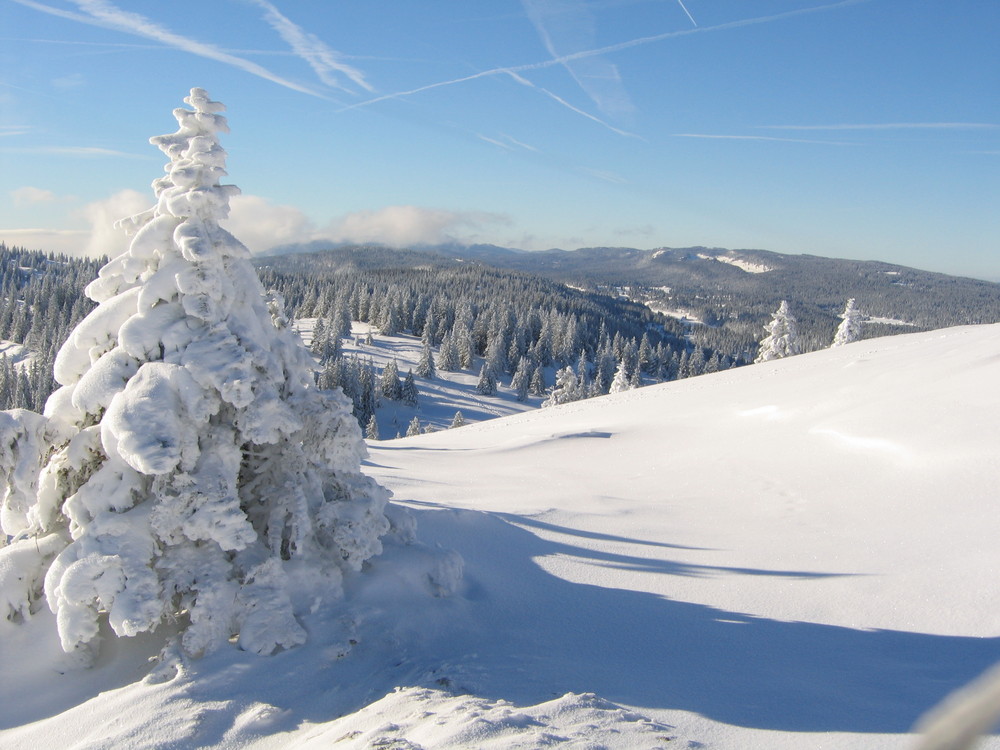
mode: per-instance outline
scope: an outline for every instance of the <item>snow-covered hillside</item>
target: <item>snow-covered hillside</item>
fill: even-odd
[[[391,545],[363,576],[347,580],[347,602],[312,614],[307,645],[265,659],[226,647],[197,662],[166,655],[146,678],[164,635],[108,643],[99,663],[87,672],[70,669],[60,655],[51,616],[43,614],[20,626],[0,621],[0,746],[73,748],[539,748],[908,748],[910,727],[923,711],[1000,658],[998,459],[1000,455],[1000,326],[980,326],[864,341],[831,350],[521,414],[417,437],[373,443],[366,469],[417,517],[421,541],[457,550],[465,560],[464,582],[457,595],[434,598],[415,549]]]

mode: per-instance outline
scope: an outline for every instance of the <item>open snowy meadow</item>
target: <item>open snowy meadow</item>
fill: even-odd
[[[162,647],[171,625],[131,638],[108,637],[94,667],[76,667],[60,649],[53,616],[45,608],[23,624],[0,621],[0,746],[7,748],[623,748],[916,748],[912,726],[923,712],[1000,659],[998,464],[1000,453],[1000,326],[979,326],[865,341],[833,349],[413,437],[373,442],[362,470],[394,493],[393,505],[411,510],[422,546],[387,543],[384,552],[344,579],[345,596],[301,618],[309,640],[268,658],[225,646],[199,660]],[[979,746],[1000,748],[995,736]]]

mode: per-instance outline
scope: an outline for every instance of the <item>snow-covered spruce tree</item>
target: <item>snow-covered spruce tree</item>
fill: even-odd
[[[132,238],[129,250],[106,265],[85,292],[99,305],[75,328],[55,360],[54,374],[61,387],[49,398],[43,415],[20,411],[0,413],[0,545],[0,616],[27,618],[43,598],[55,613],[63,650],[87,656],[96,652],[101,619],[122,637],[150,631],[166,620],[180,622],[184,651],[198,656],[237,636],[241,648],[263,654],[302,643],[307,635],[295,617],[323,599],[340,596],[342,575],[381,551],[381,539],[391,528],[385,514],[388,492],[359,471],[365,445],[346,397],[313,387],[313,360],[285,319],[279,300],[267,298],[242,244],[218,226],[237,187],[219,184],[226,158],[216,135],[227,130],[222,106],[195,88],[185,100],[194,110],[175,109],[179,131],[150,139],[170,158],[166,176],[153,182],[158,205],[124,223]]]
[[[611,384],[609,388],[609,393],[617,393],[632,389],[624,362],[620,362],[616,370]]]
[[[845,309],[842,315],[842,321],[836,331],[831,347],[836,347],[859,340],[861,336],[862,319],[862,315],[859,310],[855,307],[855,299],[851,298],[847,301]]]
[[[581,400],[584,396],[581,390],[579,381],[572,367],[566,367],[556,372],[556,383],[547,398],[542,402],[541,407],[550,407]]]
[[[758,352],[755,363],[765,362],[771,360],[796,355],[801,352],[797,329],[797,322],[790,312],[787,301],[782,300],[778,309],[773,315],[772,321],[764,328],[768,335],[760,342]]]
[[[488,364],[484,363],[481,369],[476,389],[479,394],[487,396],[492,396],[496,394],[497,390],[497,383],[495,377]]]

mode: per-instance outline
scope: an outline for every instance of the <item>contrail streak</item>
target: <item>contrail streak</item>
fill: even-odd
[[[683,0],[677,0],[680,6],[688,17],[694,26],[697,27],[698,25],[693,17],[684,4]]]
[[[672,38],[695,34],[726,30],[761,24],[867,2],[871,0],[839,0],[838,2],[766,16],[739,20],[717,25],[669,32],[635,39],[595,49],[564,55],[540,62],[494,68],[458,78],[430,84],[413,89],[383,95],[344,107],[340,111],[362,107],[384,101],[408,96],[437,88],[470,81],[489,76],[506,74],[523,83],[526,81],[517,73],[548,68],[578,59],[606,54]],[[28,0],[15,0],[22,3]]]
[[[168,46],[241,69],[251,74],[296,91],[320,98],[328,98],[314,90],[287,80],[251,61],[227,53],[214,46],[183,37],[160,26],[138,14],[124,11],[104,0],[73,0],[87,15],[67,11],[30,0],[13,0],[20,4],[48,14],[87,24],[108,28],[158,41]]]
[[[284,15],[268,0],[246,0],[264,10],[264,19],[290,46],[294,54],[307,62],[323,83],[345,91],[349,90],[337,79],[336,74],[342,74],[359,86],[370,92],[374,91],[373,87],[366,81],[362,72],[340,61],[341,55],[313,34],[307,32]]]

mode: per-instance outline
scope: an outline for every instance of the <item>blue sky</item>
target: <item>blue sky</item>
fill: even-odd
[[[402,244],[459,240],[534,249],[607,245],[645,247],[700,245],[878,260],[1000,281],[1000,3],[993,0],[845,0],[347,0],[324,2],[277,0],[0,0],[0,241],[68,252],[117,252],[125,247],[110,223],[147,206],[165,159],[146,139],[176,129],[171,112],[195,85],[225,104],[232,132],[223,138],[231,179],[245,194],[234,202],[230,229],[256,252],[278,243],[324,238]]]

